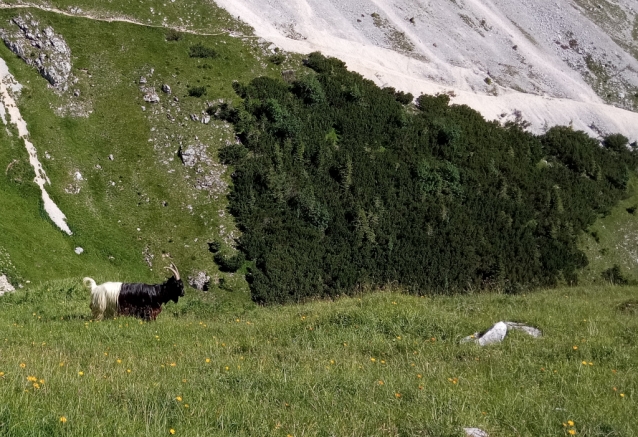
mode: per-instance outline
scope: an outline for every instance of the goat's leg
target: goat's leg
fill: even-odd
[[[98,308],[93,306],[94,305],[90,305],[91,311],[92,311],[93,319],[97,320],[101,320],[103,319],[103,315],[102,311]]]

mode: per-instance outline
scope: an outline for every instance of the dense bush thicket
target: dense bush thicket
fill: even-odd
[[[290,85],[279,80],[261,77],[246,85],[234,84],[244,103],[236,109],[225,105],[212,110],[219,116],[233,123],[242,144],[231,145],[221,151],[221,160],[235,166],[230,208],[243,232],[239,247],[254,264],[248,277],[254,299],[259,302],[283,302],[348,293],[365,284],[380,285],[394,281],[417,293],[449,293],[475,288],[502,288],[511,292],[538,286],[552,286],[561,281],[576,283],[576,271],[588,262],[576,245],[577,236],[622,197],[637,155],[621,135],[608,136],[603,144],[567,127],[556,127],[537,137],[512,124],[504,127],[495,122],[486,122],[480,114],[466,106],[449,105],[448,96],[419,96],[414,107],[404,107],[413,97],[379,87],[346,69],[342,61],[313,53],[306,62],[310,74]]]
[[[188,86],[187,90],[189,96],[198,98],[206,94],[207,90],[205,86]]]
[[[192,58],[217,58],[218,54],[215,50],[200,43],[198,43],[189,47],[189,56]]]

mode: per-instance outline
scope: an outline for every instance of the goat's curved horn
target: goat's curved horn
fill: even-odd
[[[180,275],[178,270],[176,266],[172,263],[171,264],[171,265],[164,268],[170,270],[175,276],[178,281],[180,279]]]

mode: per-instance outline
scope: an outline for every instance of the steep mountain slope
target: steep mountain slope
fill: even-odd
[[[570,124],[595,136],[601,133],[620,132],[634,139],[638,137],[638,116],[634,113],[617,109],[635,110],[638,106],[638,62],[636,58],[636,13],[631,1],[606,2],[572,1],[438,0],[434,1],[376,0],[349,2],[312,0],[287,2],[274,0],[266,3],[255,0],[217,0],[218,4],[254,27],[257,34],[286,50],[306,52],[318,50],[346,61],[348,67],[379,83],[416,94],[444,92],[453,95],[452,103],[467,104],[491,119],[502,119],[520,114],[532,124],[532,131],[542,131],[547,125]]]
[[[227,185],[232,175],[219,163],[216,151],[236,139],[232,127],[207,115],[204,110],[220,101],[231,102],[239,99],[232,88],[233,80],[243,83],[262,75],[279,78],[286,69],[306,74],[299,55],[287,53],[280,66],[269,61],[271,43],[251,34],[250,28],[209,1],[131,3],[125,0],[114,0],[97,6],[88,0],[0,4],[0,27],[12,32],[19,28],[12,19],[29,13],[42,29],[51,26],[55,34],[65,38],[71,52],[71,73],[77,79],[64,94],[51,87],[39,72],[0,43],[0,56],[23,89],[13,95],[49,182],[45,189],[66,216],[72,236],[62,233],[50,220],[29,164],[30,158],[12,117],[0,127],[0,276],[5,273],[13,284],[95,274],[96,278],[153,281],[164,275],[160,268],[172,258],[185,276],[223,280],[219,289],[248,289],[242,275],[219,272],[207,243],[221,242],[223,253],[234,254],[234,240],[238,233],[227,210]],[[423,20],[444,6],[461,10],[457,3],[442,3],[416,14],[411,9],[404,11],[407,18],[399,27],[400,11],[392,14],[380,2],[364,12],[365,17],[349,15],[353,23],[341,21],[342,29],[365,25],[365,33],[345,32],[338,38],[328,35],[331,24],[315,21],[311,4],[293,10],[311,16],[308,25],[326,27],[322,35],[330,42],[359,38],[360,58],[343,51],[350,68],[360,66],[361,71],[379,82],[415,92],[441,92],[456,93],[451,102],[479,104],[482,113],[515,117],[514,109],[535,123],[535,131],[547,124],[571,122],[573,108],[585,108],[583,118],[597,107],[610,124],[595,126],[632,136],[636,113],[606,105],[575,72],[559,67],[557,77],[571,77],[571,97],[585,102],[511,92],[494,83],[488,88],[483,75],[468,75],[469,55],[463,55],[467,66],[435,66],[431,51],[438,48],[414,42],[408,30],[426,28]],[[302,45],[300,51],[320,48],[328,53],[348,45],[319,47],[301,39],[301,27],[272,27],[289,37],[273,34],[273,40]],[[452,84],[458,79],[465,92],[424,79],[413,80],[412,71],[402,67],[427,68]],[[218,55],[214,60],[189,55],[192,47],[212,47]],[[588,243],[593,252],[613,251],[614,239],[600,237],[600,244]],[[605,255],[590,277],[600,280],[600,270],[610,267]],[[472,30],[475,39],[488,40],[493,30]],[[635,52],[635,42],[626,39],[617,52]],[[574,126],[596,134],[586,126],[591,120],[573,118]],[[624,220],[638,199],[629,199],[621,211]],[[345,6],[326,4],[318,12],[345,10]],[[558,96],[557,91],[538,78],[539,87]],[[621,267],[637,272],[638,258]],[[610,25],[635,19],[629,12]],[[633,230],[618,237],[632,242]],[[207,94],[198,97],[189,93],[204,88]],[[521,81],[521,87],[535,83],[530,77]],[[437,47],[452,41],[441,36]],[[494,89],[499,95],[476,94]],[[167,84],[172,93],[161,91]]]
[[[234,79],[248,80],[256,75],[280,75],[273,65],[262,63],[257,53],[223,31],[214,36],[174,33],[129,23],[109,23],[32,9],[21,8],[0,10],[0,26],[10,33],[18,30],[14,17],[23,16],[34,36],[50,31],[65,38],[71,54],[71,73],[78,79],[64,92],[53,87],[37,71],[0,43],[0,55],[22,89],[11,93],[29,132],[28,138],[50,182],[45,188],[65,216],[72,235],[61,232],[42,203],[39,187],[32,182],[35,175],[23,139],[19,136],[12,113],[0,127],[0,276],[6,274],[15,286],[37,281],[83,275],[154,282],[166,274],[161,268],[174,259],[184,277],[195,276],[204,270],[213,281],[217,271],[206,243],[219,240],[223,249],[232,252],[234,225],[231,217],[224,212],[226,201],[224,193],[231,176],[216,161],[216,149],[235,139],[231,128],[204,113],[212,100],[236,98],[231,85]],[[215,51],[216,58],[191,57],[191,47],[204,47]],[[82,113],[64,111],[70,103],[87,109]],[[194,89],[206,93],[198,97],[188,92]],[[210,26],[209,33],[218,31],[219,27]],[[232,276],[225,284],[234,284]]]

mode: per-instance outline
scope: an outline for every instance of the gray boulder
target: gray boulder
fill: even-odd
[[[210,282],[211,278],[204,271],[200,271],[194,273],[188,277],[188,282],[190,286],[198,290],[203,291],[208,291],[210,286]]]
[[[146,92],[143,98],[145,102],[152,103],[159,103],[160,99],[158,95],[155,91],[156,90],[152,90]]]

